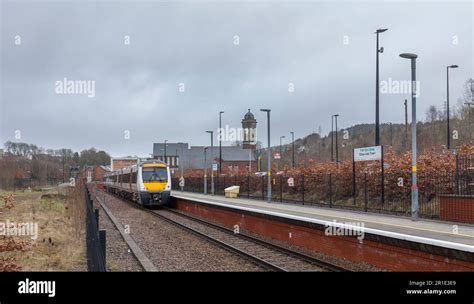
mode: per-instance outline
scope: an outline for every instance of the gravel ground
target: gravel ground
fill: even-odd
[[[123,225],[128,225],[130,228],[130,235],[159,271],[262,271],[262,268],[238,256],[208,242],[179,228],[165,222],[110,195],[106,195],[105,204]]]
[[[332,256],[317,252],[308,250],[304,248],[300,247],[292,246],[285,242],[267,238],[247,231],[242,231],[249,235],[280,246],[303,253],[313,257],[333,264],[355,272],[376,272],[385,271],[374,266],[366,263],[358,263],[345,259],[338,257]],[[219,225],[222,223],[205,218],[200,218],[206,221]]]
[[[107,270],[112,272],[116,271],[139,272],[143,270],[140,264],[133,254],[117,229],[100,205],[94,201],[95,208],[99,208],[99,225],[101,230],[106,230],[106,247]]]

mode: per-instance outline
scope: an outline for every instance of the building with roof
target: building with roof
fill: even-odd
[[[183,170],[189,170],[204,169],[205,163],[204,149],[206,148],[207,167],[211,168],[211,159],[213,159],[215,163],[219,163],[219,145],[215,145],[212,150],[211,147],[199,146],[189,146],[188,143],[166,143],[166,157],[165,154],[165,143],[154,143],[153,148],[153,158],[167,162],[173,171],[183,168]],[[247,150],[240,146],[222,146],[222,173],[232,173],[245,172],[249,171],[249,166],[253,172],[256,170],[256,162],[254,150]]]

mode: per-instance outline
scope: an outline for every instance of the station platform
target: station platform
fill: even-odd
[[[338,224],[363,223],[362,231],[368,234],[410,242],[454,250],[467,253],[472,256],[474,252],[474,225],[459,223],[422,219],[413,220],[407,217],[340,209],[333,209],[314,206],[307,206],[288,203],[274,202],[268,203],[267,201],[239,198],[228,198],[218,195],[208,195],[186,192],[172,191],[172,197],[200,203],[267,215],[303,222],[327,226]]]

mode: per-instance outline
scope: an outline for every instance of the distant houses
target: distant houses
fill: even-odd
[[[217,145],[212,148],[203,146],[191,146],[187,143],[166,143],[166,148],[164,143],[153,143],[153,158],[167,162],[173,171],[180,169],[189,170],[203,169],[207,166],[210,169],[212,161],[219,165],[219,146]],[[256,159],[253,150],[247,150],[242,148],[242,146],[222,146],[222,173],[228,173],[235,174],[241,172],[256,171]],[[206,166],[205,164],[205,156],[206,157]],[[206,148],[206,153],[203,152]]]

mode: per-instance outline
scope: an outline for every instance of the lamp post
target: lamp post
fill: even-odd
[[[206,160],[207,147],[204,147],[204,194],[207,194],[207,158]]]
[[[280,154],[280,158],[278,162],[278,170],[280,170],[280,164],[282,157],[282,139],[286,137],[284,136],[280,136],[280,148],[279,146]]]
[[[294,132],[292,132],[294,131],[290,132],[292,136],[292,166],[294,170],[295,167],[295,147],[294,136]]]
[[[178,156],[180,171],[181,171],[181,177],[185,176],[184,175],[183,160],[184,162],[183,149],[184,144],[183,143],[179,143],[181,147],[181,154],[182,155]]]
[[[334,161],[334,117],[332,114],[331,119],[331,161]]]
[[[334,121],[335,119],[336,133],[335,131],[336,143],[336,162],[338,162],[338,146],[337,127],[337,118],[339,115],[340,114],[335,114],[331,116],[331,122],[332,126],[331,131],[331,161],[334,161]]]
[[[213,155],[213,131],[206,131],[206,133],[209,133],[211,138],[211,149],[210,153],[211,165],[211,194],[214,195],[214,183],[213,166],[214,162]]]
[[[224,111],[220,111],[219,114],[219,127],[220,131],[219,146],[219,174],[222,174],[222,139],[222,128],[221,121],[222,123],[221,117],[222,119],[222,113],[223,115]]]
[[[375,136],[375,146],[379,146],[380,144],[380,129],[379,110],[379,53],[383,53],[384,49],[383,47],[379,48],[379,34],[384,32],[388,30],[389,29],[381,29],[381,28],[376,30],[375,35],[376,33],[376,107]]]
[[[446,67],[447,85],[447,145],[448,151],[451,147],[450,138],[451,137],[450,132],[450,114],[449,95],[449,69],[452,68],[458,68],[458,65],[451,65]]]
[[[400,57],[411,60],[411,66],[412,90],[411,94],[412,102],[412,180],[411,195],[411,199],[412,207],[411,205],[412,218],[417,219],[419,215],[418,193],[417,178],[417,160],[416,129],[416,66],[416,62],[417,54],[404,53],[399,55]]]
[[[407,100],[406,98],[404,102],[405,114],[405,149],[407,148],[408,142],[408,115],[407,104]]]
[[[271,156],[270,135],[270,114],[271,110],[269,109],[262,109],[259,111],[266,112],[267,114],[267,119],[268,139],[267,162],[267,177],[268,181],[267,188],[267,200],[270,204],[272,196],[271,181]]]
[[[167,141],[169,140],[164,140],[164,162],[167,163],[166,156],[167,158],[167,150],[166,152],[167,145]]]
[[[469,135],[470,139],[472,138],[472,134],[471,119],[471,106],[474,105],[474,102],[465,102],[464,104],[468,106],[468,119],[469,131]],[[472,98],[474,99],[474,95]]]
[[[339,161],[338,154],[338,134],[337,119],[339,115],[340,114],[336,114],[334,115],[335,121],[335,140],[336,138],[335,142],[336,158],[336,163],[340,162]]]

